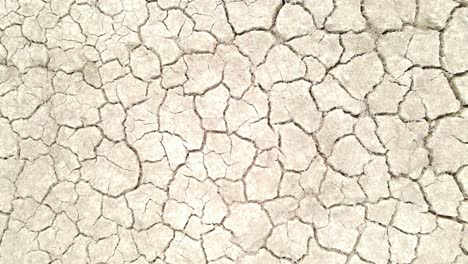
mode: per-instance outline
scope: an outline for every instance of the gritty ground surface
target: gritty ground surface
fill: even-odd
[[[162,263],[266,263],[318,263],[468,263],[468,0],[288,0],[158,0],[0,0],[0,264]]]

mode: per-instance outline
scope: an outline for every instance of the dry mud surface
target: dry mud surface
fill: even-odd
[[[108,263],[112,264],[249,263],[255,264],[468,263],[468,0],[137,0],[0,0],[0,264],[59,264]]]

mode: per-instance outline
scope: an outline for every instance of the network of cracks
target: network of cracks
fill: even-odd
[[[255,264],[468,263],[468,0],[157,0],[0,0],[0,263],[69,264],[94,263],[126,264],[233,263]]]

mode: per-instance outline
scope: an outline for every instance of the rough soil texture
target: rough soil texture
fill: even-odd
[[[255,264],[468,263],[468,0],[4,0],[0,0],[0,264],[63,264],[100,263],[118,264],[249,263]]]

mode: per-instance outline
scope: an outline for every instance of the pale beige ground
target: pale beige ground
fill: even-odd
[[[0,0],[0,264],[163,263],[341,264],[379,263],[468,263],[468,0],[135,0]]]

